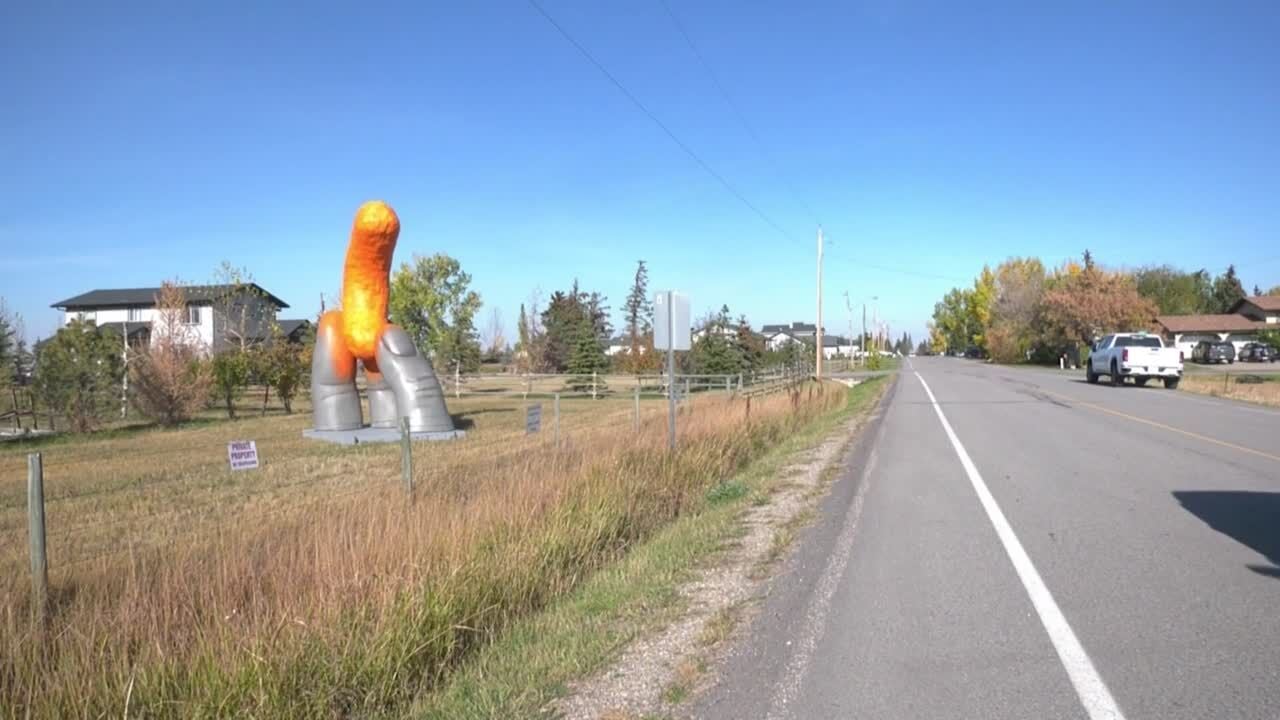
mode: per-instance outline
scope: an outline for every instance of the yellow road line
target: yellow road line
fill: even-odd
[[[1065,401],[1077,405],[1083,406],[1119,417],[1158,428],[1220,446],[1258,456],[1267,459],[1280,462],[1280,456],[1263,451],[1221,440],[1190,431],[1185,430],[1162,423],[1108,408],[1100,405],[1068,397],[1046,390],[1041,391]]]

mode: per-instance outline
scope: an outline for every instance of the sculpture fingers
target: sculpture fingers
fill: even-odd
[[[362,414],[359,395],[355,383],[356,361],[342,337],[342,311],[329,311],[322,316],[318,327],[312,362],[311,388],[314,426],[316,430],[348,430],[360,428],[362,424]]]
[[[376,360],[379,371],[394,393],[399,416],[409,418],[411,432],[453,432],[454,426],[445,403],[441,386],[427,357],[418,351],[408,334],[401,328],[395,325],[387,325],[379,337]]]

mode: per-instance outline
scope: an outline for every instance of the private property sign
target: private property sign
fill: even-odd
[[[228,444],[228,453],[231,470],[257,469],[260,465],[255,441],[250,441],[233,441]]]
[[[526,434],[532,434],[540,431],[542,408],[541,404],[535,404],[526,407]]]

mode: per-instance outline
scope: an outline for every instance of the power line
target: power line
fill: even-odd
[[[682,140],[642,102],[632,93],[599,61],[543,8],[536,0],[528,0],[529,4],[540,14],[585,58],[593,65],[629,100],[656,125],[679,147],[705,171],[714,178],[727,190],[761,219],[779,233],[788,239],[794,241],[790,234],[749,200],[721,175],[699,156],[691,147]]]
[[[973,279],[962,279],[957,277],[924,272],[911,269],[866,262],[865,260],[852,258],[840,255],[828,255],[829,258],[842,262],[858,265],[859,267],[886,272],[929,279],[940,280],[969,284]]]
[[[732,97],[722,83],[683,25],[665,0],[659,0],[659,2],[690,49],[710,78],[721,96],[744,129],[756,144],[757,148],[766,159],[776,175],[788,189],[797,203],[808,215],[815,225],[820,222],[812,209],[803,199],[789,179],[780,169],[775,157],[769,151]]]

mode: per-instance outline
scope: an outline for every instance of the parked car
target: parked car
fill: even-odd
[[[1107,375],[1112,386],[1119,386],[1125,377],[1131,377],[1136,385],[1143,386],[1151,379],[1161,379],[1167,389],[1176,389],[1183,374],[1183,353],[1174,347],[1165,347],[1160,336],[1145,333],[1121,333],[1103,337],[1094,344],[1086,365],[1086,378],[1089,383],[1097,383],[1100,376]]]
[[[1199,363],[1208,364],[1225,363],[1230,364],[1235,362],[1236,354],[1234,346],[1231,342],[1202,340],[1194,346],[1192,353],[1192,360]]]
[[[1238,359],[1243,362],[1272,362],[1277,360],[1277,354],[1275,350],[1268,345],[1256,342],[1252,342],[1245,345],[1239,352]]]

